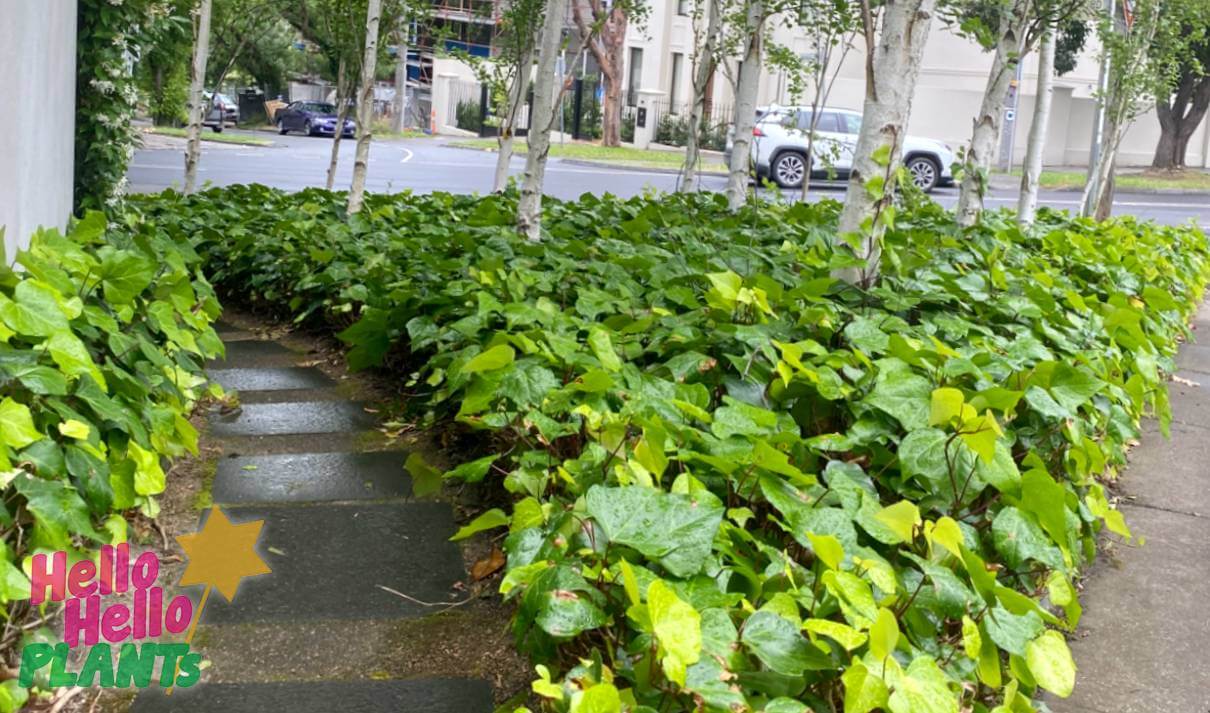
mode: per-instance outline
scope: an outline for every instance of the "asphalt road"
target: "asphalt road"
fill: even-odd
[[[374,140],[371,150],[366,189],[373,192],[424,192],[483,193],[490,191],[496,154],[448,146],[440,139],[421,138],[408,140]],[[220,185],[259,183],[291,191],[325,184],[331,139],[261,133],[255,135],[274,139],[272,147],[248,147],[205,143],[199,167],[199,179],[203,184]],[[585,193],[610,194],[627,197],[649,190],[675,191],[678,176],[654,171],[598,167],[552,158],[547,166],[546,194],[571,200]],[[1118,193],[1114,212],[1131,214],[1169,224],[1185,223],[1191,219],[1203,226],[1210,225],[1210,197],[1203,195],[1139,194]],[[181,148],[137,150],[128,173],[131,191],[154,192],[183,183],[183,161]],[[1040,195],[1041,204],[1073,211],[1079,204],[1079,194],[1071,191],[1047,191]],[[342,143],[336,186],[346,188],[351,180],[353,141]],[[1016,191],[994,190],[987,199],[988,206],[1016,205]],[[945,206],[953,206],[958,193],[953,187],[935,190],[933,197]],[[703,176],[700,187],[709,190],[722,190],[726,180],[720,176]],[[841,197],[844,187],[832,185],[813,190],[813,196]],[[513,158],[512,173],[521,174],[523,158]]]

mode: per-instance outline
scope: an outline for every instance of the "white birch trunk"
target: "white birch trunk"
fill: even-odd
[[[197,168],[200,157],[200,135],[206,107],[203,96],[205,76],[209,53],[209,43],[211,12],[211,0],[200,0],[194,16],[194,41],[192,55],[188,110],[189,120],[187,131],[187,142],[185,156],[185,167],[183,191],[187,195],[195,191],[197,179]],[[219,120],[222,121],[221,111]]]
[[[763,34],[764,9],[762,0],[748,0],[746,27],[748,34],[745,53],[737,81],[735,101],[734,132],[726,193],[730,211],[738,210],[746,202],[757,98],[760,78]]]
[[[405,126],[405,116],[407,108],[407,40],[408,35],[407,20],[405,16],[401,16],[398,21],[396,63],[394,75],[395,95],[393,106],[392,129],[394,133],[403,133]]]
[[[348,95],[347,64],[343,57],[338,64],[337,77],[336,102],[338,106],[337,117],[330,154],[330,159],[326,179],[326,190],[330,191],[334,188],[344,124],[348,115]]]
[[[382,0],[368,0],[364,50],[357,107],[356,124],[357,137],[352,179],[348,200],[347,212],[350,216],[360,211],[364,198],[366,178],[368,167],[368,157],[373,130],[374,87],[378,46],[378,39]],[[343,125],[336,128],[343,131]]]
[[[1055,49],[1055,31],[1052,27],[1046,31],[1041,41],[1039,52],[1039,63],[1034,112],[1028,139],[1027,150],[1022,173],[1022,179],[1018,204],[1018,221],[1024,225],[1031,225],[1035,218],[1042,165],[1053,95],[1053,84]]]
[[[1105,139],[1096,164],[1092,169],[1092,179],[1086,184],[1081,201],[1081,215],[1085,217],[1094,217],[1101,219],[1110,215],[1112,211],[1113,189],[1112,177],[1118,149],[1124,129],[1120,121],[1110,120],[1107,124],[1104,135]]]
[[[550,146],[550,136],[555,116],[556,81],[555,68],[561,45],[567,0],[547,0],[545,15],[543,21],[534,92],[529,125],[527,158],[517,213],[517,231],[531,241],[541,240],[541,203],[545,169]]]
[[[722,12],[718,5],[718,0],[705,0],[703,7],[705,30],[704,42],[695,48],[696,53],[693,86],[693,99],[688,119],[689,123],[686,138],[686,155],[679,187],[679,192],[695,192],[697,188],[697,171],[700,158],[700,131],[705,111],[706,90],[716,67],[717,46],[722,26]],[[675,101],[676,97],[670,97],[670,101]]]
[[[883,226],[879,213],[893,201],[895,174],[901,158],[903,141],[921,61],[934,11],[936,0],[889,0],[883,8],[882,28],[876,46],[867,48],[867,78],[862,127],[855,148],[845,201],[839,221],[837,239],[840,246],[847,245],[850,237],[857,236],[857,256],[863,265],[836,271],[835,276],[853,284],[869,285],[877,275]],[[870,192],[865,184],[877,176],[886,177],[882,191]],[[884,160],[876,160],[875,154],[882,150],[890,151]],[[867,11],[867,28],[871,22]]]
[[[503,192],[507,186],[511,159],[513,155],[514,141],[516,126],[531,75],[531,67],[533,60],[533,48],[532,41],[522,53],[515,70],[514,76],[509,88],[508,105],[498,138],[498,151],[493,183],[493,192]],[[531,125],[533,119],[531,114]]]
[[[1002,121],[1008,93],[1023,49],[1024,21],[1023,17],[1026,10],[1018,5],[1012,13],[1004,15],[1001,22],[1010,26],[999,37],[978,115],[974,119],[971,141],[966,152],[957,208],[957,217],[960,225],[968,226],[976,224],[982,211],[988,175],[999,146]]]

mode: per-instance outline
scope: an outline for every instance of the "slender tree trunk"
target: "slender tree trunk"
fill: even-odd
[[[602,146],[621,146],[621,136],[622,94],[624,78],[624,61],[625,39],[629,18],[621,7],[610,10],[610,14],[601,32],[601,40],[605,47],[605,54],[612,71],[605,73],[605,95],[603,105],[603,133]]]
[[[717,65],[717,47],[722,26],[722,13],[717,0],[704,0],[702,12],[705,25],[705,34],[703,44],[694,47],[696,52],[693,85],[693,99],[689,114],[686,138],[686,154],[679,188],[679,192],[695,192],[697,188],[697,171],[700,158],[700,133],[704,115],[707,90]],[[675,101],[676,97],[670,97],[670,101]]]
[[[1021,224],[1028,225],[1033,223],[1035,215],[1047,133],[1052,102],[1055,48],[1055,31],[1052,27],[1046,31],[1042,39],[1039,54],[1038,74],[1033,118],[1028,138],[1027,150],[1022,173],[1022,178],[1018,206],[1018,220]]]
[[[395,70],[394,74],[395,96],[393,104],[392,131],[397,134],[403,132],[405,127],[405,117],[407,106],[407,46],[408,32],[406,16],[401,16],[398,21],[398,27],[396,31],[396,43],[397,49]]]
[[[547,0],[545,16],[543,22],[528,137],[528,151],[517,215],[517,231],[531,241],[541,240],[541,203],[545,168],[550,146],[550,134],[554,123],[556,90],[555,66],[561,46],[566,4],[566,0]]]
[[[603,72],[604,95],[602,105],[602,146],[616,147],[621,145],[621,113],[623,104],[621,70],[619,69],[612,72]]]
[[[1101,220],[1111,215],[1114,190],[1113,178],[1116,158],[1122,135],[1126,129],[1125,122],[1118,117],[1116,112],[1107,113],[1106,127],[1104,131],[1105,140],[1096,165],[1091,168],[1091,178],[1086,185],[1081,202],[1081,215]]]
[[[958,223],[967,227],[976,223],[982,211],[988,176],[999,144],[1002,121],[1008,93],[1023,51],[1027,6],[1019,1],[1010,13],[1002,17],[1001,22],[1006,28],[998,40],[991,70],[985,88],[979,112],[974,121],[971,141],[966,152],[957,208]]]
[[[211,0],[200,0],[195,10],[193,18],[194,41],[192,56],[188,111],[189,117],[185,158],[184,193],[187,195],[193,193],[196,187],[198,162],[200,157],[200,134],[206,108],[203,96],[204,83],[209,52],[209,42],[211,11]]]
[[[855,148],[845,201],[838,225],[838,247],[850,245],[850,240],[859,245],[855,255],[860,264],[836,271],[835,276],[851,283],[868,287],[877,276],[884,228],[881,212],[893,201],[895,176],[900,162],[905,131],[936,0],[889,0],[883,8],[882,29],[876,45],[874,41],[874,23],[867,0],[863,0],[862,7],[866,46],[866,92],[861,130]],[[885,179],[881,188],[871,181],[878,177]]]
[[[336,127],[331,148],[329,165],[326,180],[326,189],[330,191],[334,188],[344,124],[348,116],[348,72],[346,60],[342,57],[338,66],[337,76],[336,101],[338,105]]]
[[[514,146],[516,126],[521,109],[525,101],[526,91],[530,82],[534,51],[533,42],[528,41],[519,58],[509,89],[506,114],[500,128],[496,166],[493,181],[493,192],[503,192],[507,186],[510,166]],[[530,124],[532,130],[533,114],[531,106]]]
[[[356,127],[357,132],[355,156],[351,186],[348,198],[347,212],[350,216],[360,211],[364,198],[366,178],[368,167],[368,156],[373,133],[374,101],[374,90],[381,9],[382,0],[368,0],[364,50],[360,80],[359,95],[357,104]]]
[[[763,0],[748,0],[746,24],[747,40],[745,52],[738,76],[735,97],[734,133],[726,193],[729,207],[733,211],[737,210],[746,202],[759,82],[761,66],[764,20]]]
[[[625,6],[618,3],[607,9],[597,0],[589,2],[590,17],[586,17],[580,0],[573,0],[572,5],[573,20],[583,40],[593,55],[604,77],[604,99],[602,109],[602,146],[619,146],[621,142],[620,133],[622,102],[622,85],[624,74],[623,54],[628,23],[628,17]]]

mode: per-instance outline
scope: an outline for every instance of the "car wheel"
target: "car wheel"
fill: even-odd
[[[303,127],[304,132],[308,135],[311,136],[315,135],[313,127],[311,122],[309,119],[305,121]]]
[[[279,134],[284,135],[288,134],[288,129],[286,128],[284,118],[280,118],[282,119],[278,119],[277,125]]]
[[[808,168],[806,159],[804,155],[796,152],[786,152],[781,154],[776,158],[771,167],[772,178],[778,186],[785,189],[794,188],[800,188],[807,177]]]
[[[923,156],[917,156],[908,160],[906,166],[914,185],[925,193],[931,192],[937,185],[939,181],[940,171],[939,167],[933,159]]]
[[[223,126],[221,122],[212,125],[212,130],[216,133],[221,133],[223,130]]]

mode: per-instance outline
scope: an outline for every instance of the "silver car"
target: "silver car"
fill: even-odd
[[[203,125],[212,128],[215,133],[222,133],[225,124],[237,125],[238,119],[238,104],[228,96],[222,93],[214,94],[209,91],[202,93],[206,108],[206,112]]]
[[[850,110],[826,107],[821,110],[812,151],[815,161],[807,159],[807,140],[813,114],[811,107],[785,106],[758,109],[751,154],[758,181],[767,178],[782,188],[800,188],[809,173],[810,178],[847,180],[862,120],[861,114]],[[954,151],[943,142],[908,135],[904,141],[903,160],[916,186],[926,192],[954,183],[951,166],[954,159]],[[729,160],[732,140],[729,134],[726,151]]]

